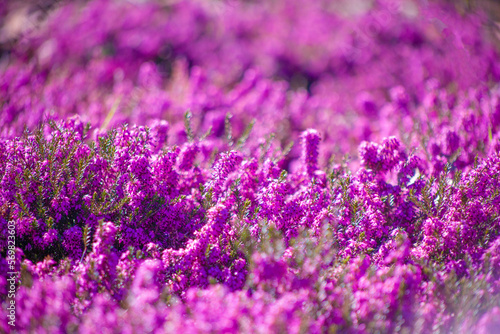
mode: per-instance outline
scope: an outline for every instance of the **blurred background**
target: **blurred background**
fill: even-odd
[[[83,5],[88,0],[5,0],[0,5],[0,54],[4,54],[10,50],[15,42],[24,34],[40,27],[46,19],[50,13],[65,4],[70,3],[78,3]],[[500,34],[499,21],[500,23],[500,0],[446,0],[438,2],[447,2],[453,5],[459,13],[473,13],[477,11],[483,11],[488,14],[489,18],[486,24],[493,37],[494,42],[499,46]],[[372,2],[371,0],[341,1],[331,1],[338,4],[339,8],[345,8],[349,7],[351,12],[362,11],[369,7]],[[204,0],[202,1],[216,5],[221,2],[226,3],[235,1],[246,2],[250,2],[253,0]],[[181,0],[157,0],[154,2],[169,4],[183,1]],[[140,3],[146,1],[142,0],[125,0],[132,3],[135,2]]]

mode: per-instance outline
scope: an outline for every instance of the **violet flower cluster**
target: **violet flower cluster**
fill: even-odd
[[[487,15],[480,12],[467,12],[458,4],[412,0],[336,1],[317,0],[229,1],[208,0],[146,1],[91,0],[56,2],[36,28],[0,46],[0,332],[39,333],[484,333],[500,333],[500,56],[488,34]],[[16,223],[16,327],[7,324],[8,224]],[[17,11],[14,3],[0,5],[0,38],[4,38]]]

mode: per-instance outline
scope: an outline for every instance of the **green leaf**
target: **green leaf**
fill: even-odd
[[[231,146],[233,145],[233,132],[231,122],[232,115],[229,113],[227,113],[225,117],[225,121],[224,126],[225,124],[224,132],[225,130],[225,136],[228,141],[230,147]]]
[[[188,109],[184,115],[184,124],[187,137],[189,142],[192,142],[194,138],[193,129],[192,131],[191,121],[192,115],[190,111]]]
[[[256,120],[254,119],[251,120],[251,121],[246,127],[241,136],[238,140],[236,146],[237,149],[239,149],[245,144],[248,139],[251,132],[255,124]]]

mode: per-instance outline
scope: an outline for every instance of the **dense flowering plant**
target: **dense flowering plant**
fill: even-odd
[[[0,47],[0,331],[26,333],[440,333],[499,333],[500,325],[500,57],[488,38],[483,13],[466,13],[456,4],[411,0],[341,1],[314,0],[230,1],[209,0],[155,1],[89,0],[54,3],[39,26]],[[0,4],[0,37],[6,37],[16,4]],[[10,259],[14,259],[17,276],[15,298],[10,297]],[[8,322],[10,299],[17,305],[15,327]],[[16,249],[9,247],[10,223],[15,225]]]

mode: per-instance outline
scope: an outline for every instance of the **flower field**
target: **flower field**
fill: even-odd
[[[21,5],[0,1],[0,333],[500,333],[500,54],[495,46],[495,24],[487,13],[471,5],[419,0],[332,1],[328,0],[92,0],[50,2],[31,28],[18,34],[11,33]]]

